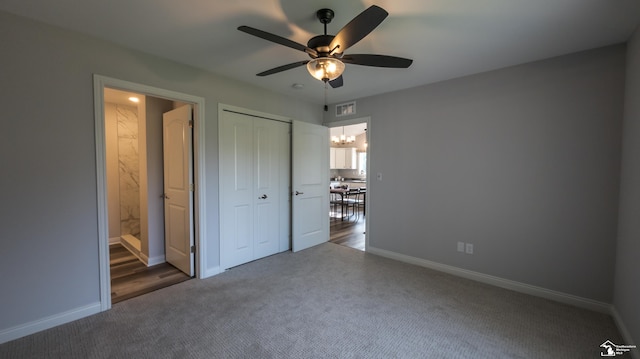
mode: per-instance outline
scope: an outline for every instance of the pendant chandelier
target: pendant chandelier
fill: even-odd
[[[342,128],[342,135],[338,136],[332,136],[331,139],[332,143],[337,144],[343,144],[341,145],[354,143],[356,139],[354,135],[346,137],[344,131],[344,125]]]

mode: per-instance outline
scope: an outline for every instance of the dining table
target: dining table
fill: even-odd
[[[331,217],[336,218],[341,218],[344,222],[344,219],[355,215],[355,211],[350,216],[349,214],[345,215],[345,209],[348,209],[350,197],[351,195],[356,196],[356,200],[361,199],[361,203],[363,207],[363,217],[366,213],[366,187],[364,190],[359,188],[347,188],[339,187],[337,188],[330,188],[330,194],[337,195],[341,198],[338,200],[334,200],[332,195],[331,204],[336,205],[340,205],[341,210],[339,215],[335,214]]]

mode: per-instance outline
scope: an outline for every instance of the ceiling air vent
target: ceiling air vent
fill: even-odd
[[[356,104],[354,100],[353,102],[352,102],[336,105],[336,117],[338,117],[356,114]]]

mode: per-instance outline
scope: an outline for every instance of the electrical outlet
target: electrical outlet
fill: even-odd
[[[473,254],[474,248],[473,249],[473,244],[470,243],[466,243],[465,252],[468,254]]]
[[[465,250],[465,243],[463,242],[457,242],[457,251],[460,252],[464,252]]]

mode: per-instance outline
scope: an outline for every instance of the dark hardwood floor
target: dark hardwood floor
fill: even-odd
[[[350,221],[346,219],[343,221],[338,218],[330,218],[330,242],[364,251],[365,249],[365,219],[361,212],[357,221],[353,220]]]
[[[136,257],[120,244],[110,245],[111,290],[111,294],[112,304],[144,294],[159,289],[191,279],[190,277],[168,263],[162,263],[154,266],[148,267],[139,260]]]

